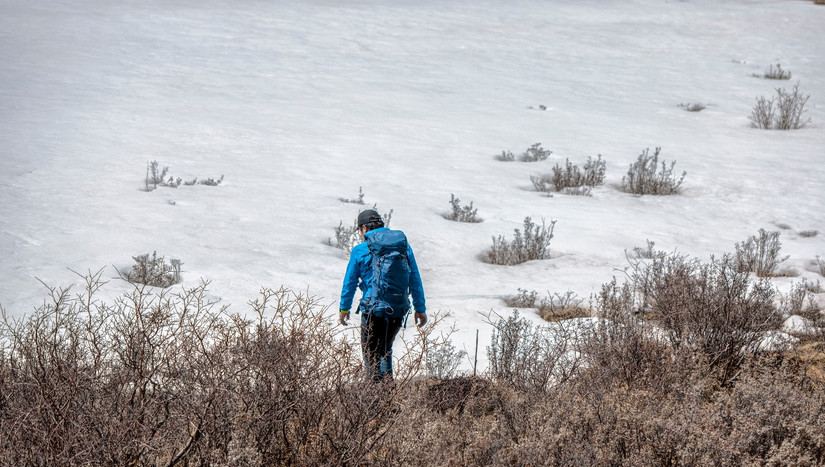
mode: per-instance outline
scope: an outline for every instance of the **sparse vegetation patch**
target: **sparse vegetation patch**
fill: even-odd
[[[764,350],[764,338],[782,336],[775,330],[781,321],[769,283],[736,270],[730,257],[705,263],[659,252],[651,259],[632,262],[624,285],[611,280],[591,299],[598,317],[537,325],[517,314],[502,317],[491,312],[484,321],[493,328],[487,351],[489,366],[470,377],[456,366],[466,354],[451,344],[449,332],[437,335],[429,325],[401,336],[394,384],[366,383],[359,348],[347,330],[334,325],[326,307],[312,296],[265,288],[244,313],[232,314],[209,299],[208,283],[174,293],[138,287],[110,304],[99,299],[100,273],[88,275],[78,293],[50,287],[44,305],[19,320],[0,312],[0,426],[8,428],[0,439],[0,465],[97,465],[103,459],[114,465],[739,465],[785,465],[789,459],[812,465],[825,465],[825,334],[814,319],[803,344],[785,334],[786,350]]]
[[[534,144],[524,152],[516,158],[516,156],[510,151],[503,151],[496,159],[501,161],[510,162],[517,160],[521,162],[537,162],[546,160],[552,153],[552,152],[541,147],[541,142]]]
[[[355,204],[364,205],[364,194],[362,188],[363,187],[359,187],[359,192],[357,197],[352,199],[348,198],[340,198],[341,201],[345,203],[350,203]]]
[[[566,159],[564,166],[558,164],[554,166],[552,175],[531,176],[531,181],[536,191],[545,192],[555,191],[573,195],[589,196],[593,187],[604,184],[606,163],[599,154],[596,159],[589,157],[582,168]]]
[[[794,315],[801,315],[805,310],[806,298],[810,303],[812,292],[808,289],[813,286],[803,279],[802,281],[792,283],[791,287],[788,293],[782,296],[780,300],[781,304],[781,310],[785,316]]]
[[[735,248],[735,256],[738,267],[740,271],[755,273],[759,277],[768,277],[775,276],[778,264],[788,259],[790,256],[780,257],[781,243],[779,240],[780,233],[777,231],[768,232],[760,228],[758,234],[750,237],[745,241],[736,243]]]
[[[634,247],[632,250],[633,257],[639,259],[653,259],[655,255],[656,251],[654,248],[655,246],[655,242],[646,239],[646,247]]]
[[[141,284],[155,287],[166,288],[181,282],[181,269],[182,263],[179,259],[171,258],[167,264],[165,256],[158,257],[156,250],[151,255],[145,254],[133,257],[135,264],[127,271],[120,274],[122,278],[134,284]]]
[[[352,225],[345,226],[342,221],[339,222],[339,226],[336,227],[334,232],[335,242],[333,245],[332,239],[327,240],[329,245],[343,250],[349,253],[356,245],[360,243],[362,239],[357,224],[357,220],[355,220]]]
[[[334,243],[332,238],[327,239],[327,244],[334,247],[345,251],[348,253],[357,245],[364,240],[358,228],[356,217],[351,225],[344,225],[343,220],[339,222],[339,226],[334,229]],[[386,228],[390,226],[393,211],[392,209],[388,212],[383,214],[382,217]],[[373,205],[372,209],[376,209],[376,205]]]
[[[218,179],[210,177],[200,181],[196,178],[186,181],[179,177],[167,176],[169,168],[167,165],[160,169],[158,161],[151,161],[147,163],[145,182],[145,191],[153,191],[159,186],[173,188],[177,188],[182,184],[185,186],[192,186],[198,184],[209,186],[217,186],[221,184],[225,178],[222,174]]]
[[[459,198],[456,198],[454,194],[451,194],[451,198],[449,202],[451,207],[451,212],[443,217],[451,220],[459,222],[477,223],[482,221],[482,219],[478,217],[477,212],[478,209],[473,207],[473,202],[471,201],[469,205],[461,206]]]
[[[659,157],[662,147],[656,147],[653,155],[649,155],[649,148],[645,149],[638,157],[637,161],[630,165],[627,174],[622,181],[622,188],[625,192],[641,195],[667,195],[679,193],[681,185],[687,172],[685,170],[678,179],[673,172],[675,161],[668,166],[663,159],[659,167]]]
[[[781,64],[777,63],[775,69],[773,65],[761,75],[754,74],[755,77],[760,77],[765,79],[782,80],[789,80],[793,74],[788,70],[782,70]]]
[[[698,103],[680,103],[679,106],[687,111],[692,112],[700,112],[708,107],[704,104]]]
[[[756,103],[749,118],[751,122],[751,127],[765,129],[788,130],[800,129],[810,122],[810,118],[804,119],[803,115],[806,111],[805,106],[811,95],[804,95],[799,90],[799,82],[790,91],[780,88],[776,88],[777,95],[768,99],[761,96],[756,98]]]
[[[493,237],[493,245],[487,256],[491,263],[501,265],[516,265],[532,260],[546,259],[549,255],[549,247],[550,241],[553,237],[553,232],[556,221],[551,221],[549,228],[543,219],[541,226],[537,225],[529,216],[524,219],[523,234],[520,229],[514,229],[514,238],[508,242],[503,236]]]
[[[562,321],[567,319],[588,317],[592,314],[589,309],[583,306],[584,299],[578,296],[575,292],[569,290],[564,293],[555,293],[543,299],[538,309],[539,315],[547,321],[555,322]]]

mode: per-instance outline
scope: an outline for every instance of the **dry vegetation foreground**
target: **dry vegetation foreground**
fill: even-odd
[[[772,288],[733,268],[726,259],[703,264],[678,256],[663,256],[638,269],[625,284],[608,283],[594,299],[597,318],[569,320],[538,328],[516,315],[492,321],[495,331],[487,350],[491,367],[478,377],[455,374],[456,352],[435,324],[415,333],[415,340],[397,343],[398,371],[394,385],[363,383],[359,348],[325,316],[325,309],[310,297],[283,290],[262,290],[248,317],[228,314],[205,299],[206,285],[172,294],[140,285],[112,305],[95,298],[102,284],[99,273],[85,277],[85,288],[77,294],[52,288],[48,303],[20,321],[5,317],[0,327],[0,465],[377,465],[822,465],[825,461],[825,394],[822,375],[822,333],[783,351],[759,351],[765,331],[775,330],[777,315]]]

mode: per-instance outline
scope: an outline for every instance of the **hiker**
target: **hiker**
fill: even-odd
[[[423,326],[427,321],[425,298],[421,278],[413,252],[403,232],[386,228],[380,215],[375,210],[365,210],[358,215],[358,228],[365,241],[357,245],[352,249],[341,292],[339,320],[342,325],[347,325],[356,288],[360,289],[362,294],[356,313],[361,313],[361,342],[364,361],[370,379],[376,382],[384,380],[392,381],[392,344],[410,309],[409,295],[412,295],[412,304],[415,310],[414,319],[417,326]]]

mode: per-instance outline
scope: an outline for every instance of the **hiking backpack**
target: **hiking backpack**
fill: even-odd
[[[409,297],[409,286],[411,269],[407,255],[408,247],[407,239],[403,231],[393,230],[382,230],[373,233],[367,237],[366,242],[371,255],[372,278],[367,288],[367,295],[364,300],[365,311],[378,317],[404,317],[410,308]]]

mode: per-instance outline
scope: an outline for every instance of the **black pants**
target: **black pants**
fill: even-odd
[[[361,342],[363,356],[369,379],[373,381],[392,380],[393,376],[392,363],[392,348],[394,340],[402,325],[403,318],[396,318],[376,317],[367,313],[362,313],[361,322]]]

